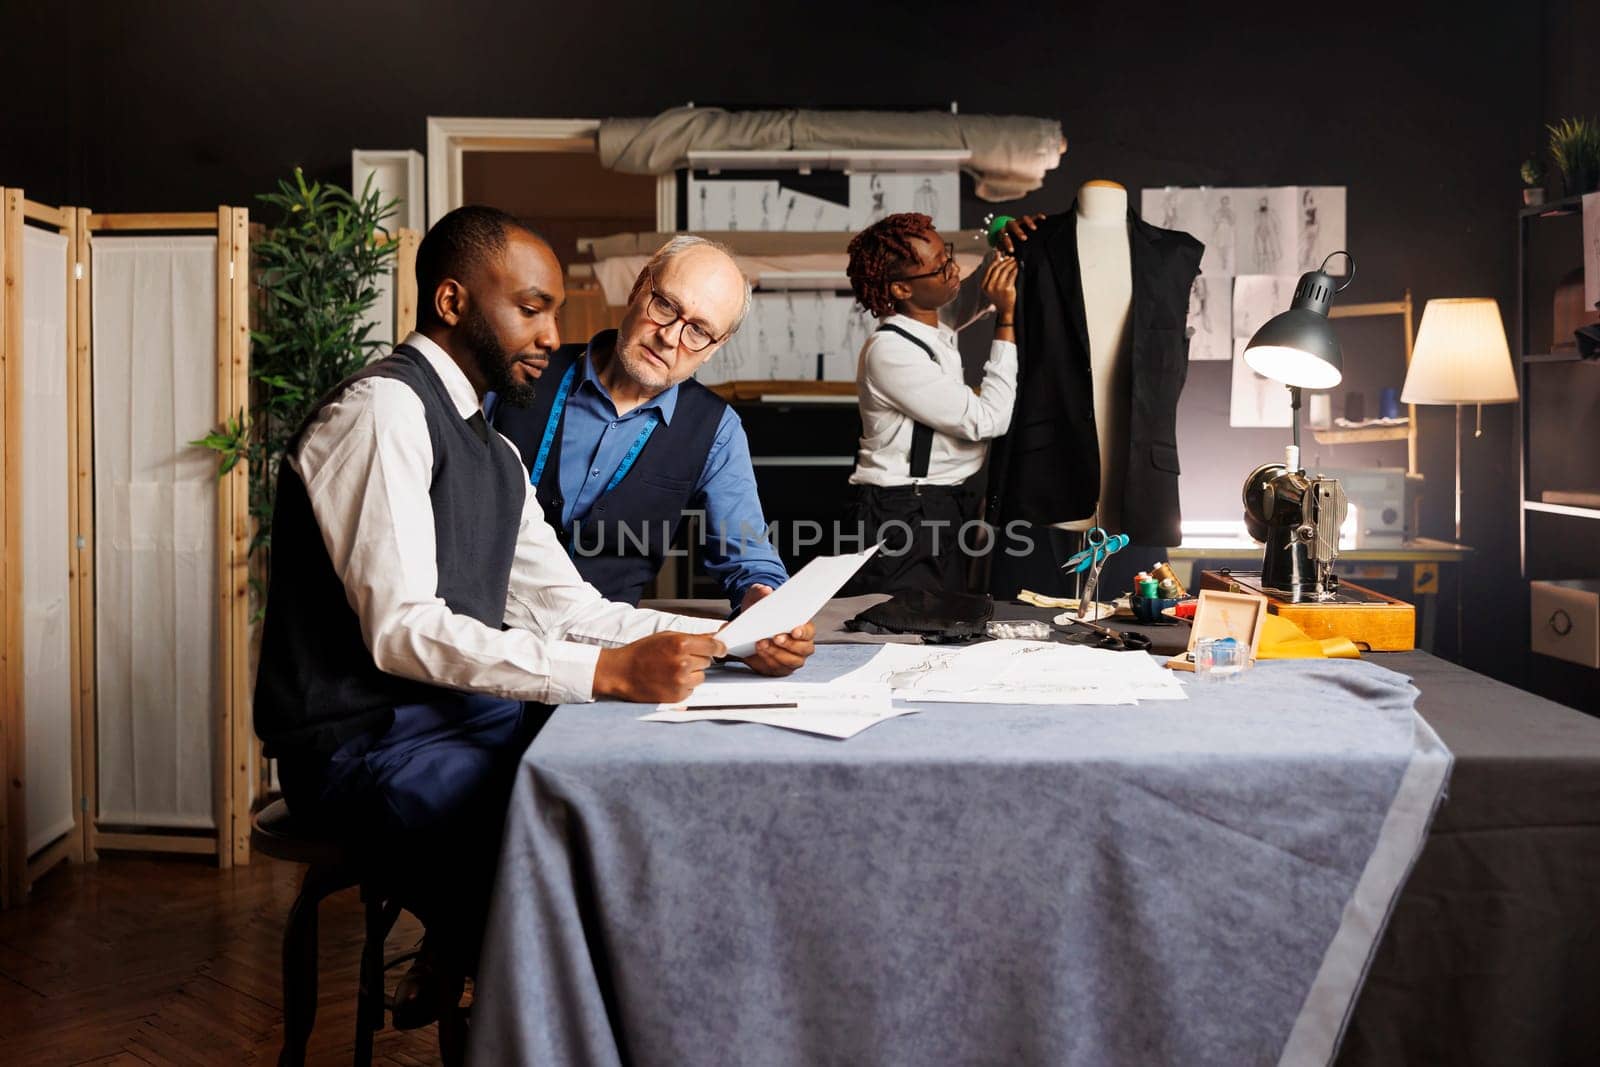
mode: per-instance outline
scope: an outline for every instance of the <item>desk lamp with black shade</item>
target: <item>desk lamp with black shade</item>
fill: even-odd
[[[1331,253],[1318,269],[1301,275],[1289,309],[1268,320],[1249,341],[1242,357],[1253,372],[1286,385],[1291,393],[1293,443],[1287,449],[1286,462],[1262,464],[1247,477],[1243,489],[1246,524],[1253,538],[1265,543],[1261,575],[1261,586],[1294,602],[1332,599],[1337,593],[1337,577],[1332,570],[1339,548],[1339,530],[1347,510],[1346,496],[1335,478],[1308,477],[1301,463],[1300,416],[1302,389],[1325,390],[1337,386],[1343,379],[1342,351],[1328,315],[1334,296],[1354,281],[1354,258],[1342,251]],[[1350,261],[1349,277],[1339,286],[1325,270],[1330,259],[1342,255]]]

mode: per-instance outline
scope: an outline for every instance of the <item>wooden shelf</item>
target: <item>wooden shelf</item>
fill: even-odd
[[[1583,361],[1575,349],[1569,352],[1524,354],[1521,358],[1522,362],[1529,364],[1576,362]]]
[[[769,396],[783,396],[790,402],[798,402],[788,398],[802,397],[825,402],[827,397],[843,397],[854,403],[857,387],[855,381],[777,380],[742,380],[711,385],[710,389],[727,402],[761,400]]]
[[[1518,211],[1519,217],[1524,219],[1533,218],[1558,217],[1581,214],[1582,196],[1578,195],[1551,201],[1538,205],[1525,206]]]
[[[1600,508],[1593,508],[1570,505],[1546,503],[1542,501],[1524,500],[1522,505],[1525,512],[1529,511],[1587,519],[1600,519]]]
[[[1410,435],[1410,423],[1396,425],[1324,430],[1313,430],[1313,437],[1319,444],[1334,444],[1365,443],[1408,440]]]

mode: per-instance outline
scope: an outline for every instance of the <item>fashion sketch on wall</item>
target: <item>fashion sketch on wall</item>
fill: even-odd
[[[929,215],[938,229],[949,232],[959,228],[959,173],[953,170],[947,172],[921,173],[858,172],[849,175],[850,230],[863,229],[887,215],[913,211]]]
[[[1234,278],[1232,298],[1232,334],[1234,338],[1248,340],[1269,319],[1288,308],[1298,281],[1298,275],[1290,274],[1273,275],[1247,275]]]
[[[1251,427],[1288,427],[1292,425],[1292,412],[1289,389],[1282,384],[1255,373],[1244,361],[1244,350],[1249,338],[1237,338],[1234,342],[1230,403],[1229,425],[1236,428]]]
[[[1191,288],[1186,325],[1189,335],[1189,360],[1216,361],[1231,359],[1232,354],[1232,278],[1224,275],[1209,276],[1202,274],[1197,276]]]
[[[1165,228],[1189,233],[1205,243],[1202,271],[1207,276],[1285,273],[1318,268],[1330,253],[1346,247],[1346,188],[1337,186],[1243,187],[1167,187],[1141,190],[1141,217]],[[1344,275],[1349,263],[1342,256],[1328,264],[1329,274]]]

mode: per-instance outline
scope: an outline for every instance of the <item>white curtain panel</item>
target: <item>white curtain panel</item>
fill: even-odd
[[[71,711],[70,558],[69,490],[76,475],[69,469],[67,422],[67,285],[68,239],[63,235],[25,226],[23,250],[23,328],[20,370],[23,388],[21,494],[22,529],[23,701],[26,772],[26,834],[30,855],[73,828]]]
[[[214,828],[213,764],[221,696],[216,630],[216,461],[213,453],[189,445],[209,431],[215,422],[216,238],[95,237],[93,242],[97,716],[99,822],[103,825],[174,828]]]

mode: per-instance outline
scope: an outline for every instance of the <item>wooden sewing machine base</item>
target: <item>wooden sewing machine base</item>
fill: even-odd
[[[1294,603],[1282,594],[1261,588],[1259,571],[1228,571],[1202,571],[1199,588],[1261,595],[1267,599],[1269,611],[1291,621],[1312,638],[1344,637],[1373,651],[1409,651],[1415,647],[1415,608],[1411,604],[1349,582],[1339,582],[1336,600]]]

